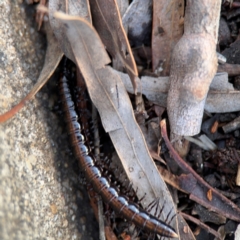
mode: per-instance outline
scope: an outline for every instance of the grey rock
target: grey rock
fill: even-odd
[[[78,172],[74,171],[77,165],[76,160],[68,153],[69,145],[66,132],[60,118],[53,110],[57,97],[52,91],[55,87],[54,77],[27,106],[11,119],[5,123],[0,125],[0,239],[4,240],[11,239],[98,239],[97,227],[94,221],[93,213],[88,203],[88,197],[84,188],[79,182]],[[28,93],[35,83],[43,65],[46,41],[43,35],[38,32],[34,20],[34,7],[25,5],[22,0],[0,0],[0,114],[4,113],[16,104]],[[81,219],[85,219],[84,223]]]

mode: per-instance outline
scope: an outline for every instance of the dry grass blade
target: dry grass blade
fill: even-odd
[[[172,199],[164,182],[158,172],[149,153],[141,131],[135,120],[130,100],[123,84],[121,80],[111,67],[106,66],[110,61],[104,47],[97,34],[94,30],[91,25],[81,18],[71,17],[57,12],[54,16],[60,19],[65,27],[65,31],[70,43],[75,56],[76,61],[85,79],[91,99],[99,111],[104,128],[109,134],[120,159],[129,178],[133,185],[134,189],[138,189],[137,193],[140,198],[146,194],[143,205],[146,207],[156,198],[160,198],[160,207],[165,203],[161,219],[165,221],[170,212],[169,220],[175,215],[174,206]],[[175,219],[170,223],[173,228],[177,229],[177,225]]]
[[[12,117],[24,107],[29,100],[33,99],[36,94],[45,84],[51,76],[55,71],[55,70],[59,64],[59,63],[62,58],[63,54],[61,50],[56,43],[56,39],[53,34],[48,23],[45,24],[46,28],[46,31],[48,44],[44,65],[36,84],[25,98],[21,100],[21,102],[15,106],[10,110],[4,114],[0,115],[0,123],[6,121]]]
[[[125,67],[130,77],[135,93],[137,88],[136,79],[138,75],[136,64],[126,35],[125,31],[123,27],[121,18],[117,4],[115,0],[90,0],[91,9],[92,13],[93,20],[93,24],[97,31],[100,37],[107,49],[110,54],[114,59],[118,61],[118,63]]]

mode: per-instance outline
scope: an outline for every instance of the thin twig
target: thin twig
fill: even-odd
[[[181,169],[186,173],[192,175],[196,179],[196,183],[191,191],[190,198],[191,199],[199,203],[204,206],[210,210],[218,213],[224,216],[233,220],[240,221],[240,210],[237,205],[236,205],[231,201],[221,194],[215,189],[213,188],[206,182],[180,157],[171,144],[168,138],[167,134],[166,123],[165,119],[160,122],[162,136],[173,158]],[[212,194],[212,202],[207,198],[207,194],[210,190]]]
[[[211,228],[202,222],[198,219],[191,216],[182,212],[179,213],[184,217],[184,219],[188,220],[194,223],[199,226],[203,229],[207,231],[207,232],[212,234],[213,235],[218,239],[222,239],[221,235],[216,231]]]

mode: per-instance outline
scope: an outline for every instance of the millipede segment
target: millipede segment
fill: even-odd
[[[81,168],[84,172],[87,180],[92,186],[94,190],[100,195],[105,203],[110,205],[113,210],[117,213],[122,215],[127,220],[134,223],[139,228],[147,231],[147,232],[171,238],[177,238],[178,236],[173,228],[162,221],[151,215],[147,212],[138,208],[137,206],[132,203],[128,202],[126,198],[122,196],[120,196],[116,189],[112,187],[108,180],[102,174],[100,169],[96,166],[96,162],[94,157],[90,154],[88,148],[84,142],[84,136],[81,131],[81,126],[78,121],[78,117],[76,112],[74,103],[68,86],[68,82],[66,76],[63,76],[60,81],[60,90],[62,105],[66,123],[67,123],[70,137],[74,150],[76,156],[79,162]]]

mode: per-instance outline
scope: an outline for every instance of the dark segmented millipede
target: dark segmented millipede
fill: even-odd
[[[127,220],[134,223],[136,226],[151,233],[171,238],[177,238],[178,236],[173,228],[162,221],[151,215],[145,211],[140,209],[135,205],[127,201],[125,197],[119,195],[117,191],[110,184],[106,178],[102,176],[101,171],[95,164],[96,160],[89,152],[88,148],[84,142],[84,137],[81,132],[81,128],[75,108],[74,102],[72,100],[71,94],[69,89],[68,82],[66,76],[63,76],[61,79],[59,84],[60,88],[61,99],[67,125],[68,125],[69,133],[71,139],[75,154],[79,162],[81,168],[84,172],[87,180],[92,186],[94,190],[100,195],[105,203],[110,205],[113,210],[117,213],[120,214]]]

